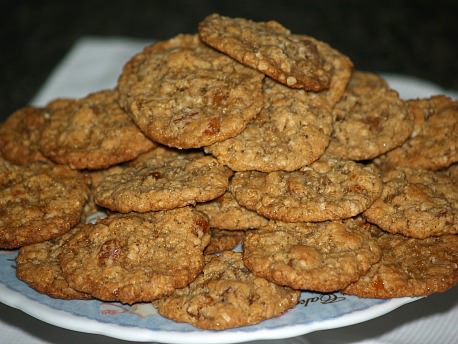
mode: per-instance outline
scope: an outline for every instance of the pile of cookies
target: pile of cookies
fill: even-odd
[[[458,102],[441,94],[427,99],[403,100],[378,74],[357,70],[347,56],[313,37],[292,33],[276,21],[260,22],[212,14],[201,21],[196,34],[183,34],[148,46],[127,61],[114,89],[101,90],[80,99],[56,99],[42,108],[27,106],[10,115],[0,128],[0,249],[18,249],[16,276],[40,292],[62,299],[96,299],[126,303],[152,302],[162,316],[206,329],[223,329],[253,324],[282,314],[298,303],[301,291],[341,292],[362,297],[384,298],[427,295],[454,287],[458,281]],[[104,214],[95,220],[89,221],[96,214]]]

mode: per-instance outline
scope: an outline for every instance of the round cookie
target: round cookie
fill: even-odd
[[[243,130],[248,122],[258,114],[262,106],[262,80],[264,75],[240,64],[225,55],[221,54],[201,43],[196,35],[179,35],[171,39],[151,45],[133,57],[124,67],[118,81],[118,88],[120,95],[120,104],[126,109],[143,132],[154,141],[177,148],[194,148],[206,146],[236,135]]]
[[[217,157],[220,162],[228,166],[235,171],[246,171],[255,170],[265,172],[269,172],[281,170],[294,171],[318,159],[323,153],[327,147],[332,129],[332,121],[331,110],[324,97],[315,97],[303,90],[289,88],[266,77],[264,81],[263,93],[264,97],[264,105],[259,115],[253,120],[248,125],[239,135],[221,142],[205,147],[205,151]]]
[[[382,251],[382,257],[380,261],[374,264],[364,276],[344,289],[343,293],[370,298],[389,298],[402,297],[425,296],[438,292],[443,292],[457,285],[458,281],[458,235],[447,235],[422,239],[408,238],[404,236],[385,233],[378,233],[377,242]]]
[[[202,212],[208,216],[211,227],[223,230],[234,230],[236,231],[257,228],[266,224],[269,221],[255,212],[247,209],[239,205],[232,194],[228,191],[214,200],[208,202],[196,204],[196,209]]]
[[[122,173],[116,173],[108,175],[96,186],[93,192],[96,203],[111,210],[125,213],[133,211],[144,212],[171,209],[214,199],[223,194],[228,187],[229,177],[233,174],[228,168],[220,164],[212,156],[206,156],[199,152],[187,152],[158,147],[152,151],[144,161],[132,162],[131,166],[123,169]]]
[[[306,90],[317,91],[329,88],[332,71],[332,65],[321,56],[314,42],[304,40],[292,34],[277,21],[257,22],[242,18],[233,18],[212,14],[199,23],[198,30],[201,40],[214,48],[227,54],[236,60],[265,74],[281,83],[293,88],[302,88]]]
[[[224,252],[219,256],[206,256],[206,264],[202,273],[186,288],[176,290],[171,296],[163,298],[154,302],[160,314],[175,321],[188,323],[198,328],[220,330],[255,324],[282,314],[296,305],[299,300],[300,292],[286,287],[281,287],[262,278],[254,276],[243,264],[241,253],[231,252]]]
[[[0,154],[6,159],[14,163],[23,165],[35,161],[45,161],[49,160],[39,151],[39,141],[41,133],[46,124],[49,114],[48,109],[35,107],[31,106],[27,106],[17,110],[8,117],[0,126]]]
[[[442,173],[414,168],[399,168],[383,172],[382,176],[383,190],[381,196],[363,213],[367,220],[379,226],[384,230],[394,234],[399,233],[409,237],[421,239],[432,236],[458,233],[458,190],[454,180]]]
[[[246,266],[256,275],[267,279],[277,284],[289,286],[295,289],[308,290],[322,292],[331,292],[339,290],[357,280],[368,271],[370,267],[380,259],[380,250],[375,240],[370,238],[369,229],[369,224],[361,218],[340,221],[313,223],[289,223],[273,222],[258,230],[248,232],[244,241],[243,259]]]
[[[239,204],[258,213],[270,219],[288,222],[310,222],[341,219],[352,217],[366,210],[381,193],[382,185],[379,175],[369,166],[365,166],[352,161],[346,161],[327,157],[323,157],[312,164],[297,171],[264,173],[255,171],[237,172],[232,179],[230,189]]]
[[[400,99],[398,93],[389,87],[385,81],[379,76],[371,72],[354,71],[351,80],[343,97],[336,105],[332,111],[335,118],[334,129],[327,151],[331,155],[352,160],[370,160],[400,145],[408,138],[412,131],[414,122],[411,113],[407,110],[407,106],[404,101]]]
[[[98,299],[109,301],[118,301],[129,304],[140,302],[148,302],[171,293],[177,288],[183,288],[196,278],[204,266],[203,250],[209,242],[208,223],[204,215],[188,207],[167,211],[143,214],[118,214],[99,220],[94,224],[79,225],[80,230],[63,245],[59,259],[64,276],[71,287],[89,294]]]
[[[458,101],[442,95],[438,95],[425,99],[416,99],[408,101],[409,111],[414,115],[415,122],[413,133],[403,145],[390,151],[380,159],[380,164],[386,168],[398,166],[412,167],[433,170],[438,170],[446,167],[458,161]]]
[[[228,251],[232,250],[238,246],[243,240],[245,236],[245,231],[240,230],[234,231],[236,230],[223,230],[211,228],[211,237],[209,245],[205,249],[204,253],[207,255],[219,253],[224,251]]]
[[[64,99],[54,102],[50,119],[41,136],[40,147],[42,153],[55,162],[68,165],[76,169],[100,169],[133,159],[138,155],[153,148],[155,144],[147,138],[143,134],[120,107],[117,101],[118,96],[116,91],[110,90],[103,90],[88,95],[80,99]]]
[[[76,171],[62,165],[39,162],[35,162],[25,166],[13,165],[1,159],[0,164],[0,248],[6,248],[11,249],[34,243],[45,241],[61,235],[67,232],[74,226],[80,222],[84,206],[89,196],[89,190],[84,177]]]
[[[82,293],[70,287],[63,276],[58,257],[61,251],[62,246],[78,229],[74,228],[63,235],[53,239],[43,242],[20,247],[16,260],[16,276],[20,279],[39,292],[55,298],[66,299],[88,299],[92,297],[86,293]]]

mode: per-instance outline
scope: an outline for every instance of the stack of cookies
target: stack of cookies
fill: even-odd
[[[424,99],[403,100],[378,74],[357,70],[347,56],[313,37],[292,33],[277,21],[259,22],[214,14],[202,19],[196,34],[184,34],[152,44],[126,62],[115,89],[104,89],[79,99],[55,99],[44,107],[24,107],[12,114],[0,127],[0,249],[18,249],[16,276],[38,291],[55,298],[117,301],[128,304],[151,301],[162,316],[206,329],[224,329],[248,325],[283,314],[298,303],[301,291],[340,292],[369,298],[385,298],[428,295],[454,287],[458,279],[458,102],[442,95]]]

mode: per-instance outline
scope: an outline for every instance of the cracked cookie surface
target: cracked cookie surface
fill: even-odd
[[[351,80],[343,97],[336,105],[333,110],[333,115],[335,119],[333,134],[326,152],[331,155],[352,160],[367,160],[372,159],[402,144],[409,136],[413,130],[414,120],[404,101],[400,99],[398,93],[389,87],[381,77],[373,73],[358,71],[354,71]]]
[[[388,168],[399,166],[412,167],[433,170],[437,170],[445,168],[458,161],[458,101],[442,95],[438,95],[430,98],[422,99],[414,99],[407,102],[409,110],[413,115],[415,123],[413,131],[411,135],[401,146],[390,151],[385,155],[381,157],[381,166]]]
[[[144,135],[117,103],[118,93],[113,90],[101,90],[79,99],[64,99],[56,100],[50,105],[53,109],[49,120],[41,135],[40,148],[44,155],[55,162],[68,165],[76,169],[100,169],[133,159],[140,154],[153,148],[155,144]]]
[[[401,167],[384,172],[382,176],[383,190],[380,197],[364,212],[364,216],[371,222],[376,224],[384,230],[394,234],[398,233],[407,236],[421,239],[426,237],[458,233],[458,193],[455,181],[445,174],[427,170]]]
[[[25,166],[13,165],[4,160],[0,160],[0,248],[16,248],[26,245],[51,239],[61,235],[67,232],[80,221],[84,206],[89,198],[89,189],[84,178],[80,173],[62,165],[56,165],[49,163],[35,162]]]
[[[401,235],[378,232],[377,242],[382,251],[382,259],[373,265],[366,274],[343,290],[344,293],[369,298],[384,298],[426,296],[438,292],[442,292],[458,284],[458,235],[447,235],[422,239],[408,238]]]
[[[39,292],[55,298],[66,299],[90,299],[91,295],[80,292],[70,287],[63,276],[58,257],[61,251],[62,245],[78,230],[75,228],[61,236],[44,242],[24,246],[20,248],[16,260],[16,273],[17,277]]]
[[[280,170],[293,171],[318,159],[323,153],[328,145],[332,128],[332,121],[331,110],[324,97],[317,97],[303,90],[292,89],[274,81],[269,78],[265,78],[263,87],[264,105],[258,116],[250,122],[240,134],[227,140],[205,147],[205,151],[217,157],[219,161],[236,171],[245,171],[254,170],[268,172]]]
[[[144,214],[118,214],[99,220],[94,224],[80,225],[80,230],[64,244],[59,258],[63,273],[70,286],[102,300],[111,301],[118,301],[129,304],[150,301],[169,294],[177,288],[183,288],[191,282],[203,268],[204,262],[203,250],[209,242],[208,223],[204,215],[188,207],[178,209]]]
[[[371,225],[361,218],[340,221],[313,223],[296,223],[272,222],[268,225],[258,230],[248,232],[243,243],[244,247],[243,258],[246,265],[255,274],[280,285],[286,285],[296,289],[324,292],[331,292],[342,289],[366,273],[372,265],[380,259],[380,250],[375,240],[371,239],[368,228]]]
[[[201,43],[196,35],[179,35],[171,39],[151,45],[136,55],[126,64],[118,81],[118,89],[120,93],[120,104],[126,109],[143,132],[153,140],[166,145],[179,148],[194,148],[206,146],[236,135],[243,130],[248,122],[258,114],[262,106],[262,80],[264,75],[233,60]]]
[[[241,253],[231,252],[224,252],[219,256],[206,256],[206,264],[202,273],[186,288],[176,290],[172,295],[154,302],[160,314],[175,321],[189,323],[198,328],[219,330],[259,323],[264,320],[278,316],[295,306],[299,300],[300,292],[286,287],[281,287],[262,278],[254,276],[243,264]]]
[[[233,18],[212,14],[199,23],[198,30],[200,38],[209,45],[227,54],[241,63],[251,67],[292,88],[302,88],[306,90],[318,91],[329,88],[333,65],[324,59],[313,42],[299,38],[291,33],[277,21],[257,22],[242,18]]]
[[[226,167],[218,163],[216,159],[210,156],[206,156],[199,152],[188,152],[159,147],[150,152],[145,156],[140,157],[141,161],[134,161],[120,172],[108,175],[98,184],[93,192],[96,203],[111,210],[126,213],[131,211],[144,212],[170,209],[207,201],[217,198],[227,190],[232,172]]]
[[[366,210],[381,193],[382,185],[380,177],[371,167],[349,161],[326,157],[322,157],[312,164],[297,171],[289,172],[280,171],[267,173],[252,171],[235,173],[231,181],[230,190],[241,205],[271,219],[289,222],[312,222],[348,218],[356,215]]]

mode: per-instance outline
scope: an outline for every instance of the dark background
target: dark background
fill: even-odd
[[[167,39],[179,33],[194,33],[199,21],[208,14],[217,12],[223,15],[244,17],[255,20],[276,19],[294,32],[307,34],[327,42],[350,57],[357,68],[374,71],[407,74],[432,81],[445,88],[458,89],[458,1],[339,1],[335,0],[303,1],[232,0],[160,1],[123,1],[117,0],[105,1],[89,0],[59,1],[55,0],[41,1],[28,1],[14,0],[2,5],[0,24],[0,63],[1,67],[0,114],[3,119],[13,111],[29,102],[52,70],[79,37],[86,35],[113,36],[125,36],[150,39]]]

